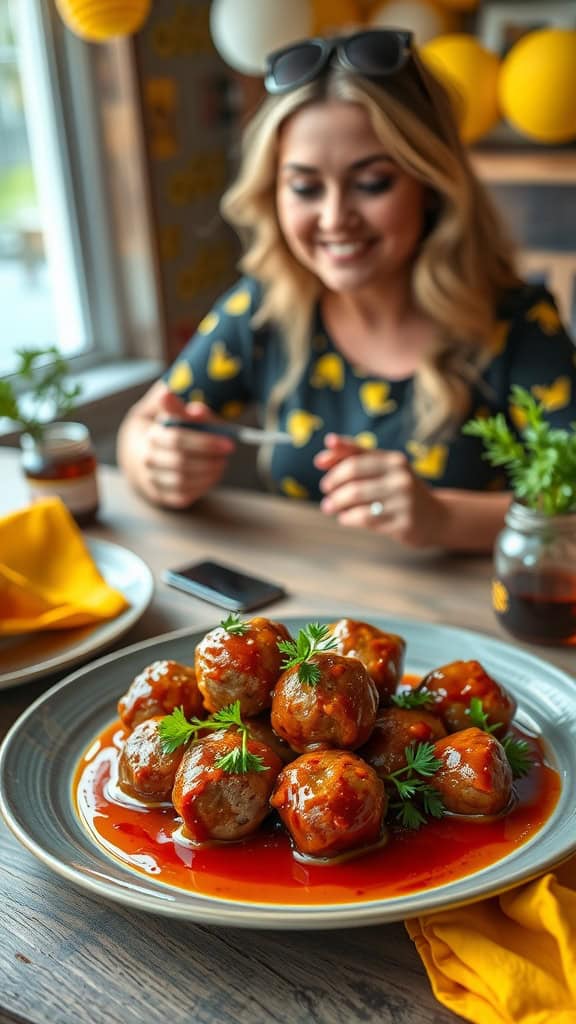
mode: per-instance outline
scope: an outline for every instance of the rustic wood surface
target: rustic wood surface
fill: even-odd
[[[0,822],[0,1024],[166,1024],[269,1024],[377,1024],[452,1024],[461,1019],[436,1003],[416,952],[401,924],[335,931],[311,932],[253,931],[197,926],[126,909],[84,895],[36,861]],[[186,514],[154,510],[130,491],[115,469],[102,468],[102,520],[86,534],[124,545],[143,557],[154,572],[157,586],[153,602],[138,624],[116,644],[118,648],[186,625],[202,630],[218,622],[219,610],[163,585],[160,570],[201,558],[217,558],[284,584],[289,597],[273,606],[275,617],[308,614],[397,615],[470,628],[507,639],[494,620],[489,601],[490,559],[404,551],[365,531],[343,530],[311,506],[240,491],[219,491]],[[0,736],[36,697],[47,690],[58,677],[0,691]],[[0,450],[0,514],[25,503],[15,454]],[[575,652],[529,648],[574,673]]]

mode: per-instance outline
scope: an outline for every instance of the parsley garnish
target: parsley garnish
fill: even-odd
[[[505,467],[509,474],[514,496],[528,507],[550,516],[570,512],[576,508],[576,423],[572,423],[569,430],[554,428],[544,419],[544,407],[525,389],[515,384],[511,390],[510,401],[523,415],[526,424],[519,431],[520,439],[515,435],[502,412],[484,419],[476,418],[465,424],[462,429],[464,434],[481,438],[486,449],[483,457],[492,465]]]
[[[329,633],[328,626],[311,623],[304,628],[300,630],[296,641],[278,640],[278,647],[280,651],[289,656],[282,662],[281,669],[286,669],[298,667],[298,676],[301,682],[316,686],[320,678],[320,668],[309,660],[316,653],[334,650],[338,645],[338,639]]]
[[[237,613],[231,613],[227,618],[221,621],[220,625],[231,635],[244,635],[248,630],[248,623],[241,621]]]
[[[435,774],[442,765],[442,761],[435,756],[434,744],[428,742],[405,747],[407,765],[385,776],[385,780],[391,783],[395,786],[398,799],[390,802],[390,808],[397,812],[397,818],[402,826],[412,829],[418,829],[429,816],[439,818],[443,816],[445,809],[441,796],[435,788],[426,781]]]
[[[483,708],[483,703],[480,698],[474,697],[470,699],[470,705],[466,712],[469,716],[472,725],[489,734],[493,733],[502,726],[501,722],[490,724],[488,717]]]
[[[234,727],[241,733],[242,739],[241,747],[235,748],[215,762],[215,766],[228,773],[240,774],[252,771],[264,771],[268,770],[260,756],[251,754],[247,748],[248,728],[242,721],[240,714],[240,700],[221,709],[206,719],[202,720],[195,717],[189,720],[185,716],[182,707],[176,708],[171,714],[164,717],[159,725],[159,732],[164,753],[169,754],[182,745],[196,739],[199,731],[206,729],[218,729]]]
[[[504,749],[511,768],[512,772],[514,778],[521,778],[529,774],[534,762],[530,750],[528,743],[524,740],[518,739],[511,734],[507,734],[501,742]]]
[[[521,778],[528,774],[534,762],[528,744],[525,740],[518,739],[511,733],[507,733],[500,742],[504,749],[514,778]],[[468,712],[472,725],[490,734],[503,725],[499,722],[491,725],[483,708],[483,701],[479,698],[472,698]]]
[[[392,696],[392,700],[395,705],[401,708],[410,709],[415,709],[429,705],[435,701],[434,695],[424,687],[406,690],[398,694]]]

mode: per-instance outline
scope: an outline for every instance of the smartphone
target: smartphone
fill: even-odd
[[[204,561],[174,569],[165,570],[162,575],[163,582],[203,600],[228,610],[244,612],[258,608],[284,597],[286,592],[281,586],[244,573],[230,566],[210,561]]]

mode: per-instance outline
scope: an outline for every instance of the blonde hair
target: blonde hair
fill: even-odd
[[[368,111],[374,131],[398,165],[432,192],[436,206],[414,260],[412,278],[413,303],[436,325],[437,343],[414,375],[414,436],[423,441],[449,433],[469,412],[471,385],[489,359],[496,305],[503,290],[518,283],[510,243],[488,196],[474,174],[459,138],[453,100],[414,53],[405,69],[380,84],[339,68],[332,68],[316,81],[265,101],[246,131],[239,175],[222,200],[222,213],[243,240],[245,251],[239,267],[263,284],[263,302],[254,319],[255,327],[271,321],[281,329],[287,347],[288,369],[269,395],[267,415],[269,423],[275,420],[281,403],[298,382],[308,358],[312,320],[323,285],[294,258],[285,242],[278,223],[275,194],[278,142],[281,125],[303,106],[331,98],[362,105]]]

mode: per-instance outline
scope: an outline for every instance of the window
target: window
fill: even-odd
[[[153,256],[154,248],[146,200],[144,163],[139,135],[140,116],[129,42],[121,41],[105,46],[88,46],[63,27],[52,2],[44,0],[0,0],[0,376],[14,370],[16,348],[57,344],[77,370],[126,356],[158,357],[162,354],[158,291]],[[122,135],[112,129],[122,120]]]

